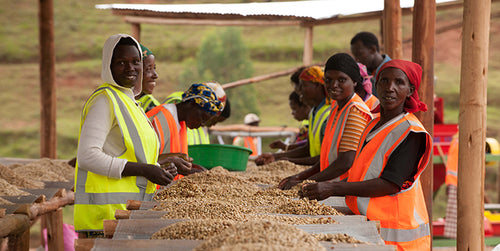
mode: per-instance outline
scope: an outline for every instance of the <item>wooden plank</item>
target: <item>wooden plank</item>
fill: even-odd
[[[75,243],[75,250],[78,251],[129,251],[162,251],[166,250],[173,251],[189,251],[193,249],[199,245],[204,241],[200,240],[127,240],[119,239],[121,240],[107,239],[77,239]]]
[[[226,20],[204,19],[199,19],[177,18],[172,19],[159,17],[145,17],[129,15],[124,15],[124,21],[128,23],[141,23],[152,24],[175,25],[193,25],[216,26],[297,26],[302,23],[298,20],[285,21],[273,20],[265,21],[267,20]]]

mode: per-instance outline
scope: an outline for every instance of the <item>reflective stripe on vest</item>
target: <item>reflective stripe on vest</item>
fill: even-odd
[[[377,107],[380,103],[377,97],[371,94],[370,93],[370,97],[364,101],[367,106],[368,107],[370,111]]]
[[[127,200],[131,199],[143,201],[152,199],[155,189],[153,184],[143,177],[139,176],[131,176],[120,179],[111,178],[84,170],[78,167],[78,160],[76,164],[75,195],[75,214],[79,218],[75,223],[75,230],[98,230],[102,229],[102,219],[113,219],[114,209],[121,208],[125,208]],[[92,95],[86,103],[83,110],[80,130],[85,120],[88,110],[88,105],[93,98],[102,93],[109,99],[111,108],[122,133],[126,150],[118,157],[133,162],[152,164],[156,163],[158,156],[158,143],[156,135],[147,118],[141,108],[136,105],[134,101],[116,87],[105,83],[98,88]],[[91,207],[92,210],[88,210],[91,205],[107,205],[107,207]],[[104,217],[98,219],[95,217]]]
[[[192,129],[187,128],[187,135],[188,145],[208,144],[210,144],[210,139],[209,141],[208,133],[205,129],[205,127],[198,127],[200,128]]]
[[[411,132],[426,134],[426,149],[418,164],[418,170],[414,176],[414,182],[410,187],[391,195],[370,198],[366,197],[346,196],[346,203],[354,213],[366,215],[368,219],[381,221],[381,236],[387,244],[397,245],[399,250],[418,250],[423,247],[430,247],[430,233],[428,215],[419,177],[429,162],[432,148],[431,137],[413,114],[402,114],[371,133],[370,132],[379,121],[380,117],[371,121],[363,133],[354,163],[349,172],[348,182],[356,182],[374,179],[380,177],[391,154],[407,136]],[[363,146],[368,136],[370,140]]]
[[[152,104],[154,104],[154,106],[156,106],[160,105],[160,102],[150,94],[146,94],[142,96],[136,101],[140,102],[140,105],[142,109],[146,112],[147,108]]]
[[[178,153],[182,152],[182,150],[179,131],[180,131],[176,121],[173,116],[168,109],[163,106],[165,105],[160,105],[149,111],[147,115],[151,121],[154,129],[157,134],[160,141],[160,153]]]
[[[342,138],[349,112],[353,106],[357,107],[359,110],[367,115],[371,118],[371,114],[369,109],[363,101],[359,96],[355,94],[351,98],[344,106],[340,111],[338,111],[338,106],[336,102],[332,105],[331,113],[329,117],[325,131],[325,135],[322,144],[320,159],[320,170],[322,171],[329,167],[338,157],[338,148],[342,139]],[[332,180],[343,180],[347,178],[348,172],[347,172]],[[339,112],[340,112],[338,116],[336,116],[337,112]]]
[[[331,106],[325,103],[324,105],[317,110],[315,115],[311,109],[309,116],[309,124],[308,139],[310,156],[312,157],[320,155],[321,149],[321,139],[320,135],[321,131],[321,128],[323,124],[328,118],[330,114]]]

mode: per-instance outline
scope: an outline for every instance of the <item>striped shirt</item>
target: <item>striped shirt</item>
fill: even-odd
[[[339,145],[339,152],[356,151],[361,137],[361,135],[369,121],[372,120],[368,116],[360,111],[356,106],[352,106],[348,115],[343,135],[341,141]],[[335,114],[338,116],[339,113]]]

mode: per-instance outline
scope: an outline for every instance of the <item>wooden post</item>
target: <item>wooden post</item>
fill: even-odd
[[[434,91],[434,53],[435,27],[435,23],[436,5],[435,0],[417,0],[414,2],[413,25],[412,60],[414,62],[420,64],[423,70],[422,79],[418,94],[423,102],[427,104],[428,112],[420,112],[416,115],[429,133],[433,136],[434,118],[434,103],[433,99]],[[433,164],[431,160],[421,176],[421,181],[430,221],[432,222],[433,182]],[[431,229],[432,231],[432,224],[430,224]]]
[[[9,235],[8,238],[8,250],[11,251],[29,251],[30,231],[28,227],[24,232],[18,235]]]
[[[488,49],[489,43],[491,0],[465,0],[463,4],[462,52],[459,111],[459,152],[464,153],[459,155],[457,204],[458,208],[457,250],[484,250],[484,193],[485,159],[486,108],[487,96]]]
[[[64,250],[64,246],[63,223],[63,212],[62,208],[59,208],[54,211],[50,212],[43,216],[46,218],[47,232],[47,236],[48,250]]]
[[[40,144],[40,157],[56,158],[56,148],[57,144],[56,135],[56,103],[55,80],[55,57],[53,19],[53,0],[39,0],[39,32],[40,54],[40,59],[41,111],[40,134],[41,139]]]
[[[131,23],[131,36],[135,38],[138,42],[140,42],[141,34],[141,27],[140,23]]]
[[[401,23],[402,17],[402,13],[399,0],[384,0],[383,21],[383,31],[384,53],[388,54],[392,59],[401,59],[403,55],[402,48],[402,27]]]
[[[313,56],[313,25],[307,25],[309,26],[305,26],[305,37],[304,42],[303,61],[303,65],[308,65],[312,64]]]

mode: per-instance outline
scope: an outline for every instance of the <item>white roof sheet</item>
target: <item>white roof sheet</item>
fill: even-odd
[[[96,9],[116,9],[129,10],[148,11],[169,13],[212,14],[227,15],[258,16],[262,15],[267,16],[271,15],[310,18],[318,20],[331,18],[340,15],[349,15],[365,13],[377,11],[382,11],[384,7],[384,0],[310,0],[308,1],[272,2],[246,3],[214,4],[108,4],[96,5]],[[415,1],[411,0],[400,0],[400,4],[402,8],[412,7]],[[452,0],[436,0],[436,3],[456,2]]]

